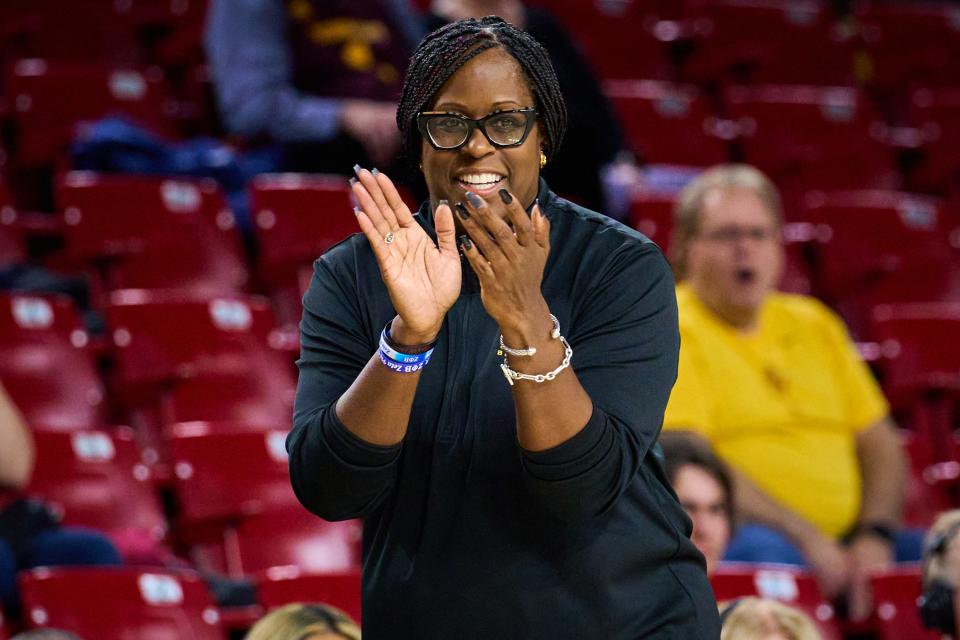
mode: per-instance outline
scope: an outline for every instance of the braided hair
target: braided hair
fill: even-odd
[[[416,118],[418,113],[428,109],[434,97],[446,81],[464,64],[484,51],[498,47],[503,49],[515,59],[523,70],[534,95],[540,128],[545,140],[544,152],[549,160],[558,150],[566,128],[567,111],[555,72],[545,49],[529,34],[496,16],[488,16],[481,19],[466,19],[450,23],[428,34],[421,42],[414,53],[407,71],[397,111],[396,120],[401,134],[403,151],[407,157],[417,163],[421,153],[421,139],[417,127]]]

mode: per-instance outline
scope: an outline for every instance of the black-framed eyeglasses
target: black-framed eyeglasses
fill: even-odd
[[[461,114],[452,112],[422,112],[417,115],[417,126],[422,135],[436,150],[454,150],[463,146],[469,139],[474,129],[479,128],[490,143],[497,147],[510,147],[522,145],[532,130],[536,117],[536,109],[532,107],[495,112],[479,119],[473,119]]]

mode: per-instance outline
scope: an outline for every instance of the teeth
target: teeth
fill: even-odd
[[[485,173],[481,174],[467,174],[459,176],[459,180],[466,183],[478,185],[495,183],[502,179],[501,175],[489,173]]]

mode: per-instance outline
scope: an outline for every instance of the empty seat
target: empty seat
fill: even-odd
[[[856,334],[868,331],[867,313],[877,303],[949,299],[956,286],[956,275],[951,267],[955,251],[949,244],[944,211],[940,199],[897,192],[867,191],[809,192],[804,199],[804,217],[814,225],[815,287],[818,294],[837,307]]]
[[[697,0],[687,3],[687,17],[692,22],[694,50],[684,67],[685,74],[696,81],[715,82],[719,80],[781,83],[788,84],[848,84],[854,76],[853,40],[850,36],[850,30],[838,22],[836,13],[829,3],[818,0],[805,0],[787,3],[775,0]]]
[[[25,261],[27,254],[25,240],[21,229],[17,224],[18,215],[6,186],[1,180],[0,183],[0,266],[14,264]],[[0,147],[0,168],[2,168],[4,151]]]
[[[954,2],[938,1],[921,2],[858,2],[854,13],[864,47],[869,58],[869,73],[867,80],[882,87],[901,88],[905,85],[921,86],[960,85],[960,71],[956,62],[960,57],[960,8]]]
[[[341,609],[357,621],[361,621],[361,575],[359,570],[328,574],[314,574],[303,572],[293,567],[278,567],[266,571],[257,579],[257,588],[260,602],[267,610],[287,604],[299,602],[317,602],[326,603]]]
[[[960,332],[960,303],[919,303],[898,305],[882,305],[874,308],[872,315],[872,331],[879,345],[885,392],[894,407],[903,411],[915,434],[913,453],[922,460],[924,477],[928,484],[935,486],[956,485],[960,475],[960,450],[954,437],[954,425],[958,412],[960,393],[960,346],[955,338]]]
[[[141,70],[87,62],[38,59],[21,59],[9,66],[5,80],[5,88],[11,103],[10,111],[16,137],[15,157],[17,165],[22,168],[45,167],[66,152],[77,124],[113,115],[119,115],[161,134],[172,134],[173,128],[168,112],[170,108],[163,74],[159,69]]]
[[[602,78],[666,78],[670,76],[669,43],[680,36],[677,22],[659,19],[663,8],[656,5],[661,3],[644,0],[585,2],[578,0],[541,0],[533,4],[541,4],[559,19],[587,55],[596,73]]]
[[[728,125],[726,133],[719,120],[712,113],[705,99],[695,87],[648,80],[607,81],[604,85],[604,91],[611,99],[625,130],[628,143],[634,152],[647,162],[702,166],[720,163],[728,159],[727,140],[733,136]]]
[[[359,230],[354,214],[349,184],[345,178],[334,176],[314,176],[299,174],[258,175],[252,182],[250,190],[255,229],[259,248],[259,268],[266,281],[274,286],[295,286],[298,272],[309,265],[330,247]]]
[[[877,640],[900,640],[908,638],[912,640],[936,640],[942,637],[940,633],[929,630],[922,626],[917,607],[917,601],[922,591],[920,569],[915,567],[893,569],[887,572],[871,576],[870,582],[875,612],[875,630]]]
[[[910,116],[911,124],[919,129],[921,136],[920,162],[910,173],[908,179],[910,184],[919,190],[944,192],[960,184],[960,87],[934,89],[918,89],[910,95]]]
[[[89,339],[78,312],[69,299],[65,297],[0,293],[0,380],[28,422],[35,427],[65,430],[103,426],[105,418],[105,394],[91,355],[87,349]]]
[[[241,291],[248,280],[239,234],[234,218],[219,187],[210,179],[166,179],[154,177],[98,174],[87,172],[70,172],[58,185],[57,198],[63,217],[68,259],[93,269],[107,290],[129,288],[176,289],[213,295]]]
[[[794,568],[775,565],[741,565],[727,564],[722,566],[709,578],[718,602],[726,601],[748,596],[754,596],[778,600],[804,611],[816,622],[825,640],[839,640],[842,635],[833,607],[821,594],[814,577],[810,574]]]
[[[860,92],[853,88],[800,86],[743,86],[729,88],[724,95],[728,115],[736,121],[745,160],[767,172],[787,196],[800,189],[855,188],[891,188],[897,184],[898,177],[892,152],[884,143],[887,128]]]
[[[237,575],[249,574],[274,566],[292,564],[309,571],[337,571],[359,566],[359,522],[327,523],[302,508],[294,495],[290,482],[285,442],[287,430],[253,431],[224,424],[194,422],[171,425],[168,435],[174,470],[174,487],[179,505],[179,524],[182,535],[194,544],[194,556],[199,565]]]
[[[118,428],[110,431],[86,430],[67,433],[38,431],[34,433],[37,455],[33,473],[27,492],[42,499],[62,515],[65,524],[91,527],[106,532],[126,557],[139,557],[159,550],[167,532],[166,521],[153,485],[149,468],[144,462],[131,430],[127,428]]]
[[[52,627],[72,632],[83,638],[108,640],[225,640],[218,613],[206,584],[194,572],[128,568],[98,569],[65,568],[61,569],[40,568],[22,574],[20,585],[24,614],[28,625],[33,628]]]
[[[637,190],[632,194],[629,215],[629,222],[631,226],[653,240],[665,253],[669,252],[670,241],[673,232],[675,197],[669,194]]]

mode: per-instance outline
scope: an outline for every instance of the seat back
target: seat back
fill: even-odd
[[[268,610],[287,604],[298,602],[319,602],[329,604],[342,610],[359,623],[361,619],[361,575],[359,570],[347,572],[326,574],[314,574],[303,572],[293,567],[277,567],[266,571],[257,578],[257,588],[261,604]]]
[[[777,565],[762,566],[752,565],[723,565],[710,578],[718,603],[748,596],[752,596],[778,600],[804,611],[814,620],[826,640],[840,640],[842,634],[833,607],[822,595],[812,575],[789,567]]]
[[[12,102],[11,114],[17,141],[16,150],[16,164],[22,168],[46,166],[66,152],[73,137],[75,126],[84,121],[91,121],[113,115],[121,116],[160,134],[170,135],[175,129],[168,114],[169,106],[168,91],[163,74],[159,69],[142,70],[129,67],[116,67],[101,63],[44,59],[20,59],[8,66],[4,87]]]
[[[884,573],[871,576],[870,581],[874,605],[875,632],[878,640],[900,640],[906,638],[913,640],[938,640],[942,634],[927,629],[922,625],[917,607],[917,603],[922,591],[920,570],[916,568],[899,568]]]
[[[29,424],[50,429],[75,429],[103,425],[105,417],[105,394],[91,355],[87,350],[89,338],[82,325],[79,313],[68,298],[45,295],[0,293],[0,380]]]
[[[218,613],[206,584],[193,572],[158,569],[145,571],[134,568],[64,568],[60,569],[40,568],[21,574],[20,591],[27,624],[32,628],[52,627],[72,632],[83,638],[95,638],[100,640],[225,640]]]
[[[143,460],[131,430],[121,426],[111,431],[85,430],[67,433],[40,431],[34,433],[37,455],[33,474],[26,492],[38,497],[62,514],[65,524],[92,527],[106,532],[116,538],[128,539],[130,535],[139,535],[139,540],[148,540],[158,545],[166,536],[167,524],[148,467]]]
[[[167,179],[153,177],[97,174],[88,172],[70,172],[61,180],[57,190],[58,205],[62,209],[68,255],[74,261],[97,268],[106,289],[142,288],[147,289],[177,289],[210,295],[241,291],[248,280],[239,234],[234,217],[219,186],[211,179]]]
[[[646,162],[701,166],[707,166],[724,162],[729,158],[728,143],[723,137],[718,118],[713,115],[705,99],[695,87],[647,80],[623,80],[604,83],[604,91],[611,99],[624,127],[627,139],[633,151]]]

